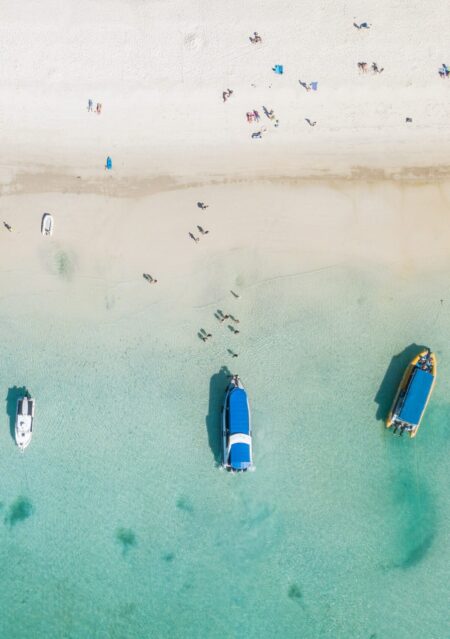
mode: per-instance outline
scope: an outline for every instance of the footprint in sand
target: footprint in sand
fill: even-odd
[[[201,49],[204,45],[203,37],[199,33],[195,32],[192,32],[185,35],[184,39],[184,43],[186,48],[193,51],[197,51]]]

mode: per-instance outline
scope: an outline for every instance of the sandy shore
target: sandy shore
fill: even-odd
[[[0,131],[2,143],[1,184],[8,184],[19,173],[39,172],[98,177],[102,172],[107,154],[112,157],[116,178],[174,176],[194,180],[264,176],[315,176],[376,174],[422,176],[449,174],[450,79],[440,79],[437,68],[447,61],[449,18],[445,1],[419,3],[382,1],[370,7],[358,4],[276,2],[243,3],[233,0],[219,6],[203,1],[194,3],[96,2],[67,3],[63,9],[54,0],[28,4],[26,12],[8,2],[1,1],[0,41],[2,45]],[[357,62],[377,63],[383,73],[359,73]],[[88,98],[103,105],[100,117],[87,111]],[[248,125],[245,114],[255,109],[262,114],[262,121]],[[280,126],[276,127],[263,115],[262,106],[274,111]],[[318,91],[306,91],[298,81],[318,81]],[[252,46],[248,37],[257,29],[263,42]],[[371,29],[355,29],[353,21],[371,23]],[[284,65],[284,75],[277,75],[271,70],[276,63]],[[225,104],[221,98],[226,87],[235,91]],[[250,136],[263,126],[267,128],[260,140]],[[304,118],[318,123],[311,128]]]
[[[49,0],[29,6],[25,15],[10,3],[0,2],[3,18],[0,33],[5,58],[1,69],[0,130],[2,141],[0,176],[2,218],[14,228],[12,234],[2,227],[1,277],[5,300],[18,299],[17,289],[28,286],[34,293],[16,309],[18,313],[34,304],[37,312],[47,309],[31,300],[54,297],[54,312],[83,314],[89,310],[146,306],[149,294],[154,302],[186,299],[189,306],[198,305],[240,283],[251,285],[260,280],[343,263],[382,262],[404,271],[446,262],[449,230],[446,218],[448,199],[450,105],[450,79],[439,78],[438,67],[447,60],[446,5],[436,0],[426,6],[382,1],[367,14],[367,7],[324,3],[265,2],[242,4],[234,0],[218,7],[202,1],[194,4],[127,2],[68,3],[63,10]],[[47,241],[38,232],[44,210],[55,215],[55,236]],[[357,62],[377,62],[383,73],[359,73]],[[161,280],[150,292],[141,277],[146,271]],[[198,235],[197,224],[211,231],[196,245],[187,233]],[[245,113],[257,109],[262,121],[248,123]],[[298,82],[318,82],[318,91],[307,91]],[[254,46],[248,38],[257,29],[263,40]],[[356,29],[352,23],[368,20],[371,29]],[[104,171],[106,156],[112,156],[113,171]],[[195,206],[201,200],[211,202],[205,213]],[[283,76],[271,71],[274,64],[284,64]],[[232,96],[224,103],[221,92],[231,87]],[[263,107],[274,111],[276,120],[265,117]],[[420,39],[412,38],[420,23]],[[93,100],[94,112],[88,110],[88,99]],[[261,129],[261,140],[250,136]]]
[[[269,280],[341,266],[364,268],[382,267],[391,269],[395,277],[410,279],[425,271],[447,268],[450,225],[447,213],[450,196],[450,182],[430,186],[383,182],[370,184],[337,181],[328,183],[309,182],[296,187],[261,182],[163,191],[151,196],[120,198],[104,195],[39,193],[3,196],[3,216],[14,229],[10,233],[2,227],[2,251],[0,257],[1,310],[4,319],[16,315],[48,314],[75,319],[81,317],[118,318],[143,311],[157,317],[168,317],[173,313],[185,313],[187,317],[195,309],[228,297],[231,288],[241,292]],[[51,211],[55,219],[54,237],[44,239],[39,232],[42,211]],[[149,286],[141,276],[148,272],[159,282]],[[197,207],[198,200],[208,202],[209,208],[204,211]],[[189,236],[189,232],[200,239],[197,244]],[[210,232],[202,236],[197,226]]]

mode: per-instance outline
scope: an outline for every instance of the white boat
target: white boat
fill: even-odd
[[[41,229],[42,235],[47,236],[51,236],[53,232],[54,221],[52,215],[48,213],[44,213],[43,218],[42,216]]]
[[[32,437],[35,403],[34,399],[25,396],[19,398],[17,402],[16,420],[15,427],[15,438],[17,446],[23,451],[29,444]]]

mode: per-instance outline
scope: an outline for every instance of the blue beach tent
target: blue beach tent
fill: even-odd
[[[406,395],[398,417],[402,421],[414,425],[418,425],[429,395],[434,378],[432,374],[428,371],[416,368],[406,392]]]
[[[283,65],[276,65],[273,67],[273,71],[277,74],[283,74],[284,68],[283,70]]]

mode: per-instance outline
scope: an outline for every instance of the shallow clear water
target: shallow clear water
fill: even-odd
[[[399,281],[389,270],[342,267],[266,281],[241,282],[242,296],[176,314],[161,306],[146,315],[76,321],[25,314],[13,322],[3,302],[0,384],[5,390],[3,427],[0,431],[2,525],[0,531],[2,586],[0,623],[3,637],[137,638],[146,637],[271,637],[399,639],[442,638],[448,630],[448,585],[450,504],[446,495],[450,478],[448,433],[449,403],[448,327],[450,314],[447,273],[438,272]],[[422,345],[430,345],[438,354],[439,379],[417,439],[392,437],[382,422],[410,354]],[[228,373],[238,371],[249,393],[253,413],[256,472],[233,476],[217,468],[219,413]],[[25,385],[36,398],[35,437],[24,455],[19,454],[9,433],[16,389]],[[225,306],[240,317],[240,337],[215,324],[214,311]],[[199,325],[214,326],[214,340],[205,345],[194,336]],[[239,359],[226,355],[238,343]]]

